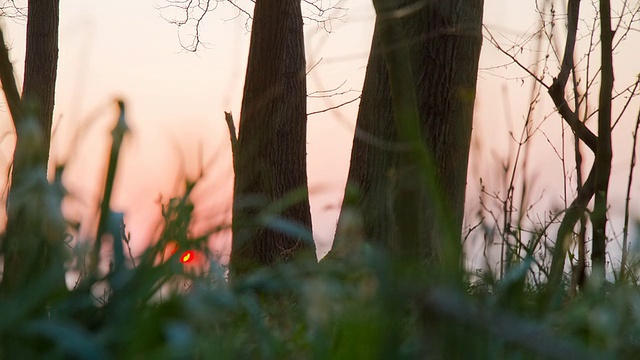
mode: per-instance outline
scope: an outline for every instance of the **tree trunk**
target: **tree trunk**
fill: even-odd
[[[613,32],[611,28],[611,9],[609,0],[600,0],[601,36],[601,84],[599,98],[598,125],[598,140],[594,163],[595,169],[595,195],[594,208],[592,216],[593,234],[592,253],[591,257],[594,275],[598,275],[603,280],[605,276],[606,254],[606,234],[608,189],[611,170],[612,155],[611,132],[612,94],[614,79],[612,60],[613,46]]]
[[[27,37],[27,47],[25,61],[25,74],[22,99],[19,97],[13,76],[13,71],[4,43],[2,51],[2,83],[16,130],[17,138],[12,165],[11,182],[7,203],[7,224],[2,246],[4,258],[4,269],[0,295],[6,296],[22,290],[30,283],[44,280],[52,286],[52,291],[66,291],[64,276],[65,246],[63,242],[66,225],[60,209],[61,194],[47,182],[47,162],[49,151],[58,55],[59,0],[30,0],[28,4]]]
[[[24,81],[22,97],[28,106],[33,106],[35,114],[41,126],[44,139],[43,148],[45,152],[45,158],[48,159],[50,145],[55,95],[55,88],[57,72],[58,52],[59,0],[28,0],[28,7],[27,34]]]
[[[481,27],[483,8],[483,0],[427,1],[401,0],[395,2],[394,11],[379,13],[370,54],[356,127],[347,186],[347,195],[343,208],[355,205],[363,215],[365,235],[369,241],[391,250],[398,257],[418,256],[422,259],[440,259],[445,241],[458,242],[460,237],[464,208],[466,181],[479,55],[482,41]],[[400,160],[407,144],[400,143],[394,120],[388,70],[383,54],[394,49],[381,46],[381,23],[388,18],[399,18],[406,42],[397,46],[408,46],[414,82],[413,86],[416,93],[422,140],[434,162],[434,178],[439,194],[422,191],[420,197],[419,224],[408,223],[402,214],[404,209],[397,209],[407,188],[423,186],[416,169],[404,166]],[[438,200],[446,206],[453,219],[439,219]],[[442,224],[450,220],[455,234],[449,234]],[[417,233],[408,239],[404,227],[410,227]],[[354,204],[348,201],[353,190],[357,192]],[[337,236],[336,241],[350,241]],[[337,243],[337,247],[349,246]]]
[[[233,274],[240,275],[253,269],[299,258],[315,261],[315,246],[311,238],[311,218],[307,192],[306,157],[306,78],[302,14],[299,0],[287,0],[271,1],[257,0],[255,5],[248,62],[237,145],[234,151],[235,180],[233,214],[233,242],[230,266]]]

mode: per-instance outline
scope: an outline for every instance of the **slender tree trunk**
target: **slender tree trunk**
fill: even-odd
[[[369,241],[391,250],[399,257],[418,255],[422,259],[440,259],[445,240],[458,242],[463,218],[466,179],[479,55],[482,41],[481,29],[483,0],[433,1],[397,0],[394,10],[379,14],[370,55],[357,122],[348,179],[347,194],[357,191],[355,204],[345,201],[343,207],[355,205],[363,214],[365,234]],[[388,73],[383,53],[394,49],[385,49],[381,44],[380,17],[399,17],[406,41],[409,48],[413,75],[415,88],[422,139],[435,164],[433,179],[440,194],[423,191],[420,197],[420,209],[410,211],[418,211],[419,225],[405,221],[417,215],[405,214],[408,209],[397,209],[407,188],[420,187],[416,169],[404,166],[400,160],[407,144],[400,142],[395,126]],[[437,219],[439,205],[445,205],[452,216],[453,234],[448,234],[443,224],[449,219]],[[405,230],[408,226],[416,232],[411,238]],[[349,241],[338,237],[336,241]]]
[[[300,0],[283,0],[273,1],[257,0],[255,5],[248,62],[237,145],[234,154],[235,180],[233,214],[233,242],[230,266],[233,274],[240,275],[258,267],[301,258],[315,262],[315,246],[311,238],[311,218],[307,192],[306,155],[306,83],[303,27]]]
[[[594,209],[592,217],[593,229],[592,261],[594,274],[599,273],[604,279],[605,269],[607,192],[611,170],[612,153],[611,134],[611,112],[612,92],[614,79],[612,61],[612,43],[613,33],[611,29],[611,12],[609,0],[600,0],[601,31],[601,84],[599,98],[598,127],[598,136],[597,149],[595,157],[595,196]]]
[[[32,106],[35,110],[35,114],[41,126],[44,139],[43,148],[45,152],[45,158],[48,158],[50,144],[55,96],[55,88],[57,73],[58,52],[59,0],[28,0],[27,36],[25,63],[25,71],[22,98],[28,106]]]

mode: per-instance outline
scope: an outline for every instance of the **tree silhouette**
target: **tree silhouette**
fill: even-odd
[[[235,180],[233,214],[233,242],[230,266],[233,273],[239,275],[258,267],[300,258],[316,261],[315,246],[311,237],[311,217],[307,192],[306,157],[306,80],[302,14],[299,0],[285,0],[273,2],[258,0],[254,10],[249,56],[245,82],[238,138],[234,151]]]
[[[347,207],[355,206],[362,214],[365,234],[369,241],[391,251],[397,256],[439,260],[447,252],[457,259],[451,259],[458,264],[460,253],[460,235],[462,222],[478,63],[482,39],[481,29],[483,6],[482,0],[432,1],[376,1],[377,19],[356,126],[346,193],[357,192],[353,202],[347,197],[343,205],[343,214]],[[401,122],[408,119],[398,119],[397,103],[394,97],[415,96],[419,134],[402,135]],[[393,66],[409,68],[412,78],[398,79],[403,82],[404,94],[394,88],[390,74]],[[428,169],[412,158],[411,153],[416,151],[416,146],[425,148],[431,163]],[[334,249],[344,246],[340,241],[350,241],[337,236]],[[410,143],[410,136],[419,136],[419,144]]]

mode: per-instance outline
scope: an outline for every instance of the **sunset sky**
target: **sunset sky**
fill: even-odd
[[[228,134],[222,111],[232,111],[237,121],[239,117],[249,39],[245,17],[224,2],[207,15],[200,28],[203,44],[196,53],[185,51],[180,45],[190,43],[190,29],[187,25],[180,30],[167,21],[178,13],[158,9],[167,3],[162,0],[115,0],[99,3],[77,0],[61,1],[60,53],[56,103],[52,163],[67,163],[64,181],[72,196],[65,205],[68,216],[83,221],[85,230],[92,227],[103,182],[108,136],[116,117],[114,99],[121,98],[126,102],[131,135],[127,142],[112,207],[124,213],[138,253],[157,232],[160,210],[157,200],[180,194],[185,177],[193,180],[204,175],[194,193],[196,208],[194,232],[205,231],[215,225],[229,222],[233,178]],[[479,180],[482,176],[487,191],[504,193],[506,188],[502,167],[507,158],[512,160],[516,144],[510,135],[519,136],[531,97],[532,82],[485,40],[481,57],[467,200],[468,224],[474,223],[478,208]],[[366,0],[344,0],[339,4],[348,11],[329,12],[328,16],[339,17],[330,22],[328,31],[308,20],[305,31],[307,59],[309,93],[331,89],[340,95],[308,99],[309,112],[325,109],[356,98],[362,86],[375,16],[371,3]],[[315,235],[320,255],[330,248],[345,181],[358,105],[356,101],[339,109],[310,116],[308,124],[308,170]],[[535,113],[538,130],[531,143],[526,175],[519,174],[516,183],[520,184],[524,175],[530,182],[530,201],[541,199],[535,211],[540,218],[547,216],[542,210],[563,207],[563,167],[558,155],[562,149],[561,120],[553,114],[552,102],[543,91]],[[504,46],[525,38],[539,29],[539,18],[532,0],[486,0],[484,23]],[[616,234],[622,230],[619,223],[628,173],[632,129],[639,103],[631,102],[628,114],[615,129],[614,174],[612,179],[611,212],[617,223]],[[615,54],[616,89],[621,90],[633,83],[639,70],[633,43],[638,44],[638,31],[632,33]],[[25,22],[5,19],[3,23],[18,79],[21,84],[25,43]],[[228,233],[212,239],[212,248],[225,256],[230,250]],[[6,166],[12,154],[12,137],[4,137],[0,149],[0,163]],[[521,59],[531,65],[536,44],[532,40],[522,52]],[[590,5],[584,3],[581,30],[585,32],[592,16]],[[567,168],[571,168],[573,147],[568,130],[566,134]],[[12,131],[8,115],[3,111],[1,132]],[[558,67],[551,62],[546,80],[549,84]],[[613,106],[618,112],[624,102],[622,96]],[[587,43],[577,49],[585,53]]]

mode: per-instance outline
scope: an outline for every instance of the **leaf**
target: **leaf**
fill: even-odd
[[[97,360],[108,359],[105,349],[97,343],[88,331],[75,324],[67,322],[58,322],[47,320],[36,320],[27,324],[24,330],[28,335],[40,335],[49,339],[56,345],[65,351],[69,358],[88,359]]]

